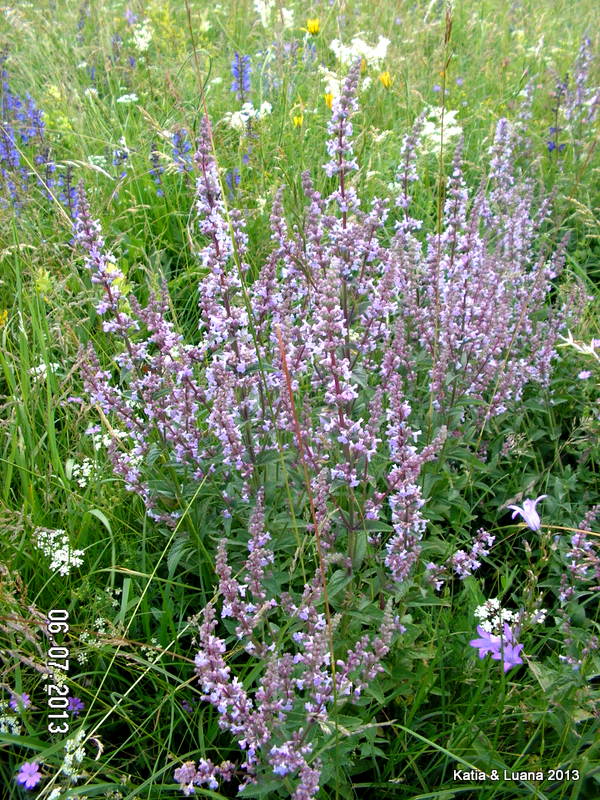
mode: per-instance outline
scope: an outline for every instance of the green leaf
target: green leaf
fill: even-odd
[[[103,525],[106,529],[108,533],[112,536],[112,530],[110,522],[103,512],[96,508],[91,509],[87,509],[88,513],[97,518]]]
[[[330,600],[342,591],[352,580],[352,575],[350,575],[344,570],[336,570],[331,577],[327,585],[328,595]]]

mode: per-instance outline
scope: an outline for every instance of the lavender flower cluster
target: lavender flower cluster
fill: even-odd
[[[470,199],[463,176],[460,146],[456,150],[439,232],[417,236],[422,223],[409,216],[410,199],[409,186],[415,179],[413,148],[414,136],[406,138],[404,159],[398,177],[402,190],[396,204],[404,210],[404,217],[398,225],[393,247],[397,272],[395,285],[400,287],[401,309],[396,318],[403,350],[403,388],[409,392],[422,353],[429,355],[429,387],[432,406],[445,415],[465,402],[478,404],[478,416],[486,419],[499,414],[519,400],[527,382],[548,383],[558,335],[570,313],[577,313],[583,296],[576,288],[570,301],[561,308],[545,303],[553,281],[560,273],[564,264],[566,239],[552,253],[538,242],[550,215],[550,204],[547,198],[536,207],[534,182],[521,178],[515,166],[516,133],[507,119],[499,120],[492,148],[488,183]]]
[[[554,253],[538,248],[539,236],[550,213],[547,200],[537,208],[533,183],[522,179],[514,165],[515,135],[508,120],[500,120],[491,152],[489,187],[468,195],[458,147],[437,231],[423,235],[421,221],[410,216],[419,125],[405,138],[394,210],[389,199],[375,198],[364,211],[352,179],[358,167],[352,148],[352,125],[360,65],[356,63],[332,107],[325,171],[338,184],[327,197],[316,190],[308,173],[301,176],[307,203],[303,227],[289,227],[283,212],[283,189],[276,195],[271,212],[271,249],[254,281],[249,280],[249,243],[242,214],[226,205],[208,119],[203,119],[194,157],[200,264],[204,275],[199,286],[199,345],[187,345],[169,320],[166,287],[144,307],[122,291],[124,278],[93,217],[82,185],[78,191],[73,235],[93,280],[103,291],[96,308],[104,330],[123,344],[115,360],[119,378],[89,348],[82,359],[85,389],[110,422],[110,456],[115,470],[143,500],[151,518],[174,526],[182,512],[165,508],[151,479],[158,452],[175,468],[182,485],[208,478],[221,483],[227,516],[253,504],[247,559],[236,579],[223,542],[216,556],[222,621],[230,617],[248,658],[257,658],[264,671],[255,694],[233,674],[214,602],[204,608],[196,670],[205,698],[218,712],[220,726],[236,739],[245,757],[239,768],[206,760],[181,766],[175,776],[187,794],[239,772],[243,787],[267,770],[278,776],[296,775],[295,800],[309,800],[318,789],[322,763],[315,756],[315,740],[337,701],[358,697],[379,671],[400,623],[384,596],[408,585],[417,570],[426,523],[419,480],[424,464],[438,455],[449,429],[458,433],[467,415],[466,404],[479,404],[479,419],[498,414],[520,398],[527,381],[547,382],[555,343],[568,312],[545,303],[551,282],[562,268],[565,242]],[[275,558],[265,526],[265,465],[278,459],[290,474],[291,503],[300,510],[315,568],[299,595],[295,586],[282,595],[269,587],[265,574]],[[337,620],[328,597],[327,584],[334,564],[353,577],[365,558],[388,574],[381,582],[384,615],[378,635],[365,634],[337,653],[333,636]],[[494,538],[481,530],[469,552],[459,551],[432,577],[438,582],[454,572],[462,578],[478,567]],[[429,441],[419,449],[411,405],[429,408]],[[396,217],[394,233],[383,243],[388,218]],[[278,633],[282,613],[290,633]],[[392,525],[387,540],[376,530]]]
[[[593,50],[590,38],[585,36],[581,42],[578,54],[572,69],[572,76],[556,77],[552,111],[554,115],[554,123],[549,129],[550,138],[547,142],[548,152],[563,152],[567,146],[565,141],[560,141],[567,133],[575,145],[582,145],[587,138],[591,146],[595,146],[593,124],[596,119],[600,105],[600,87],[592,83],[593,68]]]
[[[278,600],[264,586],[268,568],[275,561],[269,534],[265,529],[264,495],[261,491],[249,523],[248,557],[242,570],[243,581],[233,578],[224,543],[219,544],[216,562],[219,594],[222,598],[221,618],[232,618],[237,622],[236,633],[238,641],[250,655],[259,659],[264,670],[253,697],[237,677],[232,677],[225,640],[214,633],[218,622],[214,603],[205,606],[199,632],[200,649],[195,658],[195,671],[206,700],[218,710],[220,727],[234,735],[245,757],[238,770],[242,779],[240,788],[257,781],[260,771],[266,769],[279,777],[297,773],[298,783],[292,795],[293,800],[310,800],[318,790],[321,765],[319,758],[310,760],[319,726],[327,724],[329,708],[344,698],[359,699],[363,690],[383,669],[381,662],[389,650],[394,633],[404,630],[388,603],[377,636],[365,635],[341,658],[334,659],[333,630],[336,623],[318,609],[324,601],[320,571],[306,587],[298,603],[286,592]],[[216,766],[203,758],[197,767],[190,761],[175,771],[175,777],[187,795],[194,792],[193,786],[207,785],[217,789],[217,778],[230,780],[235,766],[229,762]],[[291,650],[285,649],[278,634],[281,609],[285,613],[291,633]],[[291,720],[300,716],[305,720],[301,727]]]

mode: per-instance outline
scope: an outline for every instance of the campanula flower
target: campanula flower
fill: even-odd
[[[10,708],[15,711],[28,709],[31,705],[31,701],[29,695],[24,693],[20,695],[13,694],[9,703]]]
[[[521,515],[523,519],[530,529],[537,532],[541,526],[541,520],[536,508],[537,503],[541,500],[547,497],[547,495],[542,495],[534,500],[530,499],[525,500],[522,507],[515,505],[509,505],[506,507],[513,510],[512,518],[514,519],[517,515]]]
[[[67,710],[71,712],[74,718],[78,716],[81,711],[85,709],[85,705],[83,701],[79,698],[74,696],[69,696]]]
[[[478,625],[477,630],[480,638],[469,641],[470,646],[477,648],[479,652],[479,658],[482,659],[488,654],[492,655],[492,660],[503,661],[504,672],[506,672],[515,666],[523,664],[520,654],[524,646],[516,641],[518,634],[518,628],[513,632],[508,624],[505,622],[503,636],[493,634],[485,630],[482,626]]]

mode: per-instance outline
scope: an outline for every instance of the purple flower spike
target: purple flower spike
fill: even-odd
[[[513,510],[512,518],[514,519],[517,515],[521,515],[523,519],[530,529],[537,532],[541,526],[541,520],[536,508],[537,503],[541,500],[547,497],[547,495],[542,495],[534,500],[530,499],[525,500],[522,507],[514,505],[509,505],[506,507]]]
[[[519,657],[524,645],[517,643],[518,629],[513,632],[508,624],[505,622],[503,636],[493,634],[484,630],[481,626],[477,626],[477,631],[480,637],[469,642],[470,646],[477,648],[479,652],[479,658],[482,659],[488,654],[492,655],[492,660],[503,661],[504,672],[509,671],[513,666],[523,665],[523,660]]]
[[[39,766],[37,762],[25,762],[20,768],[15,780],[27,789],[33,789],[38,784],[42,777],[41,773],[39,771]]]

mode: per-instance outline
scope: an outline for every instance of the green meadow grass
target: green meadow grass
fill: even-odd
[[[203,1],[131,3],[131,11],[150,20],[154,33],[147,52],[135,52],[121,2],[40,2],[5,5],[0,12],[0,47],[8,48],[7,70],[14,93],[30,93],[45,114],[46,138],[63,175],[67,165],[85,182],[93,212],[134,293],[142,301],[165,279],[169,285],[172,318],[188,342],[197,342],[198,237],[194,217],[194,178],[177,171],[165,133],[183,127],[193,134],[205,109],[213,122],[216,154],[224,175],[237,167],[242,181],[228,203],[242,209],[249,225],[251,270],[256,274],[269,247],[269,210],[276,190],[283,185],[286,214],[301,225],[304,207],[300,175],[309,169],[320,192],[334,187],[323,171],[329,112],[317,63],[338,69],[329,42],[360,32],[373,43],[380,34],[392,40],[384,64],[364,74],[372,79],[354,122],[359,192],[365,200],[388,193],[400,156],[402,139],[426,104],[453,110],[463,130],[466,173],[472,190],[483,180],[496,122],[503,116],[516,119],[524,86],[532,80],[536,90],[531,122],[532,154],[523,166],[541,186],[557,189],[553,221],[544,234],[551,243],[570,233],[567,263],[557,294],[578,278],[591,298],[574,338],[585,342],[600,337],[598,318],[600,185],[597,122],[560,156],[547,150],[555,77],[571,70],[583,35],[589,33],[598,54],[597,9],[593,0],[500,3],[483,0],[456,2],[451,12],[440,2],[287,2],[296,24],[284,30],[277,14],[265,30],[249,0],[222,2],[219,11]],[[184,502],[185,516],[169,533],[146,517],[142,502],[113,474],[105,448],[95,451],[87,429],[103,420],[86,401],[79,372],[80,346],[91,342],[107,364],[115,354],[94,310],[96,291],[71,245],[71,220],[57,199],[33,190],[22,210],[0,209],[0,570],[1,682],[5,700],[11,691],[30,694],[34,706],[22,715],[22,735],[0,734],[0,779],[10,799],[34,794],[16,786],[15,773],[26,760],[60,766],[64,737],[47,734],[42,675],[46,643],[39,626],[49,609],[69,609],[71,662],[67,686],[86,706],[78,720],[87,733],[85,778],[59,797],[161,798],[181,796],[172,773],[183,760],[240,758],[232,738],[222,733],[193,676],[194,619],[214,593],[213,544],[223,533],[219,488],[204,480]],[[551,568],[552,537],[527,561],[523,529],[511,524],[503,505],[536,493],[549,495],[542,512],[547,525],[573,527],[598,500],[598,364],[568,347],[561,351],[550,390],[530,389],[508,420],[491,422],[486,437],[489,459],[485,464],[458,443],[449,463],[424,469],[431,555],[463,545],[473,518],[497,535],[499,543],[479,576],[447,588],[432,600],[413,592],[404,604],[406,635],[386,660],[386,671],[357,710],[367,727],[346,746],[338,728],[332,767],[318,797],[345,798],[593,798],[600,794],[599,657],[583,676],[566,665],[543,660],[556,649],[556,625],[527,650],[534,667],[504,675],[496,662],[479,660],[467,641],[475,635],[474,608],[487,598],[549,591],[558,581]],[[240,106],[230,89],[233,52],[252,55],[274,46],[273,74],[282,84],[274,94],[251,94],[255,106],[268,99],[273,108],[250,141],[222,120]],[[84,551],[84,566],[60,578],[33,544],[34,529],[65,529],[73,546]],[[421,157],[415,204],[434,220],[453,149]],[[580,780],[503,781],[467,785],[453,780],[453,770],[551,770],[579,770]],[[586,636],[598,631],[597,597],[589,596],[572,613],[588,620]],[[153,142],[162,154],[164,196],[157,196],[149,158]],[[123,139],[130,152],[124,179],[110,160]],[[197,788],[198,797],[234,797],[236,791],[225,783],[219,791]],[[77,483],[77,467],[89,459],[92,468],[86,485]],[[319,35],[303,32],[309,17],[320,18]],[[508,430],[515,442],[510,458],[501,455]],[[284,792],[266,791],[265,797],[291,796],[292,781]],[[242,527],[238,518],[226,532],[232,540]],[[301,60],[308,45],[315,48],[315,61]],[[384,69],[392,75],[389,89],[378,78]],[[133,92],[139,101],[119,104],[118,98]],[[591,380],[578,380],[579,371],[596,370]],[[285,52],[297,42],[298,64]],[[31,371],[46,364],[43,380]],[[591,71],[600,86],[598,60]],[[38,170],[25,147],[31,172]]]

